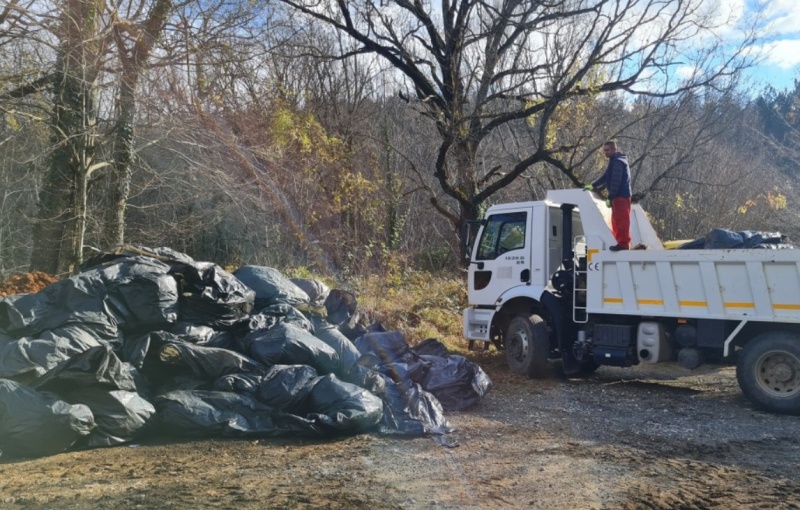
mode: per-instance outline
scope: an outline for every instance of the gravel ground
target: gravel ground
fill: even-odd
[[[441,447],[431,438],[402,439],[368,434],[331,441],[312,441],[291,439],[167,441],[148,441],[136,445],[65,453],[47,458],[0,463],[0,508],[92,509],[177,508],[259,509],[264,508],[425,508],[448,509],[512,508],[625,509],[800,508],[800,417],[774,415],[755,410],[738,390],[733,367],[704,368],[691,372],[675,367],[650,366],[621,369],[603,367],[590,377],[574,379],[531,380],[509,373],[498,354],[493,353],[477,360],[494,381],[494,388],[486,398],[470,410],[447,415],[457,429],[458,447]]]

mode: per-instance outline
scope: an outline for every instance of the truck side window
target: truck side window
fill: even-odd
[[[487,220],[482,233],[476,257],[477,260],[491,260],[508,251],[519,249],[525,247],[525,237],[527,213],[523,212],[491,215]]]

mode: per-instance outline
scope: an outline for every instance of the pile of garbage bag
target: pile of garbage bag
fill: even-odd
[[[0,454],[8,456],[43,456],[74,448],[118,445],[152,434],[178,436],[328,437],[372,431],[385,434],[447,438],[453,430],[443,412],[466,409],[484,397],[493,385],[482,369],[462,356],[450,354],[438,340],[430,339],[412,347],[398,331],[387,331],[379,324],[364,324],[354,295],[341,289],[330,289],[317,279],[289,279],[273,268],[246,265],[231,273],[213,263],[197,261],[172,249],[126,246],[88,261],[79,275],[52,284],[36,293],[13,295],[0,299]]]
[[[779,232],[764,232],[747,230],[743,231],[733,231],[726,229],[717,228],[710,231],[707,235],[684,244],[678,247],[678,249],[794,249],[793,245],[788,242],[787,237]]]

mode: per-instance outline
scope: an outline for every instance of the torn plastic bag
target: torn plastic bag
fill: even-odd
[[[297,414],[313,422],[321,434],[333,434],[358,433],[372,429],[380,422],[383,414],[383,404],[380,398],[374,395],[365,389],[338,379],[332,373],[317,378],[309,383],[304,391],[298,393],[297,398],[287,406],[287,411],[293,414]]]
[[[357,308],[357,300],[354,294],[340,289],[332,289],[323,303],[327,312],[326,320],[332,324],[337,325],[347,322],[355,315]]]
[[[320,317],[310,315],[309,318],[313,327],[313,335],[334,349],[339,355],[343,369],[347,371],[358,362],[361,354],[352,342],[339,331],[336,327]]]
[[[266,367],[252,359],[231,350],[200,346],[182,342],[169,342],[160,347],[159,356],[161,361],[168,364],[186,366],[199,378],[211,380],[230,374],[246,372],[266,372]]]
[[[292,278],[289,280],[306,293],[309,299],[308,304],[312,306],[323,306],[330,290],[324,283],[316,279]]]
[[[253,396],[226,392],[194,390],[196,391],[174,391],[158,396],[155,401],[159,427],[163,432],[183,436],[268,436],[317,435],[313,423],[294,415],[282,413],[256,400]]]
[[[421,382],[421,386],[436,397],[445,411],[457,411],[465,409],[473,405],[486,395],[492,387],[492,382],[482,369],[476,364],[459,355],[449,355],[445,357],[422,355],[423,359],[429,362],[431,366],[425,377]]]
[[[281,304],[296,305],[309,303],[309,296],[300,288],[287,278],[279,271],[273,268],[263,266],[247,265],[239,268],[233,273],[238,279],[255,292],[255,312],[259,311],[263,308],[275,304]]]
[[[378,430],[383,434],[409,436],[414,437],[448,434],[455,430],[446,419],[441,405],[435,397],[421,388],[418,384],[411,382],[404,384],[398,384],[387,379],[385,390],[380,396],[384,405],[384,411]]]
[[[179,300],[179,320],[220,330],[229,328],[248,316],[253,308],[255,293],[231,274],[215,264],[198,262],[193,265],[183,265],[174,269],[172,274],[178,280],[181,294]]]
[[[12,381],[0,379],[0,450],[2,455],[17,456],[41,456],[59,453],[70,447],[81,438],[89,435],[95,425],[91,411],[85,405],[71,405],[49,394],[36,391]]]
[[[293,365],[295,364],[308,365],[315,368],[319,374],[335,373],[343,376],[345,372],[338,353],[328,345],[308,332],[292,324],[282,323],[270,329],[255,331],[243,339],[242,343],[246,348],[249,356],[259,362],[270,365],[275,364]]]
[[[96,339],[93,333],[82,329],[75,325],[68,325],[54,330],[41,333],[41,338],[23,338],[9,342],[0,348],[0,377],[27,383],[42,375],[59,364],[71,358],[92,348],[101,346],[100,341]]]

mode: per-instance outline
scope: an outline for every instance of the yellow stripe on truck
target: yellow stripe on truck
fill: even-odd
[[[722,304],[728,308],[755,308],[755,304],[751,302],[726,302]]]
[[[640,305],[652,305],[663,306],[664,303],[663,300],[657,299],[641,299],[636,302]]]
[[[707,301],[679,301],[679,306],[692,307],[706,307],[708,306]]]
[[[800,310],[800,304],[773,304],[773,308],[775,309],[782,310]]]

